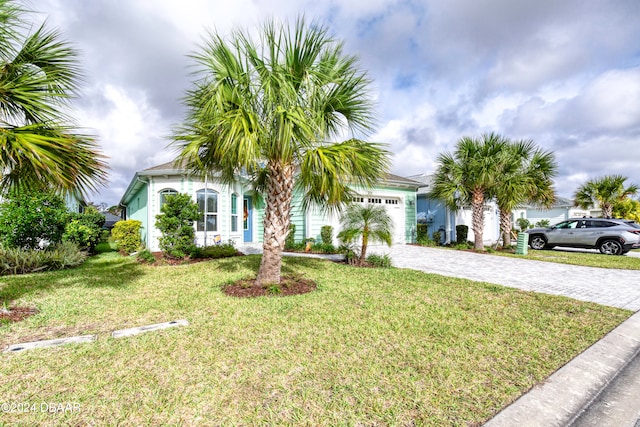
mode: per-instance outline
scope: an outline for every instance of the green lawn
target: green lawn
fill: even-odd
[[[35,403],[37,411],[25,413],[0,412],[0,425],[286,425],[297,426],[342,425],[478,425],[628,318],[632,312],[561,298],[401,269],[358,269],[321,260],[285,257],[284,270],[300,272],[318,283],[318,291],[294,297],[231,298],[222,293],[221,285],[256,273],[260,257],[247,256],[174,267],[145,267],[114,253],[102,253],[75,270],[0,278],[0,301],[17,299],[18,304],[36,306],[41,313],[20,323],[0,326],[0,346],[26,341],[98,333],[97,342],[39,350],[0,354],[0,403]],[[112,330],[185,318],[191,325],[122,339],[109,338]],[[43,401],[48,408],[53,404],[78,404],[80,411],[52,414],[39,412]]]
[[[640,270],[640,257],[636,257],[628,255],[622,256],[605,255],[593,252],[577,252],[559,249],[553,250],[533,250],[529,249],[527,255],[515,255],[515,250],[507,251],[497,250],[499,251],[491,251],[492,254],[520,258],[559,263],[604,268],[635,270]]]

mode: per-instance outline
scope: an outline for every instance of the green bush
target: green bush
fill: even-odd
[[[525,231],[531,227],[531,224],[529,220],[525,218],[518,218],[516,221],[516,223],[520,229],[521,231]]]
[[[195,250],[195,232],[193,224],[200,216],[198,209],[198,204],[194,202],[189,194],[177,194],[175,195],[167,196],[164,203],[161,208],[161,214],[156,215],[156,226],[163,236],[159,238],[159,245],[162,251],[168,256],[172,258],[184,258],[189,254]]]
[[[440,231],[436,231],[432,233],[432,238],[436,245],[441,245],[442,243],[442,232]]]
[[[145,249],[146,250],[139,251],[136,256],[136,258],[139,262],[143,262],[151,264],[155,262],[156,260],[153,254],[149,250]]]
[[[68,223],[65,228],[65,232],[63,235],[63,241],[68,242],[72,242],[76,244],[81,248],[93,252],[95,247],[100,240],[100,236],[101,230],[93,226],[85,224],[79,220],[75,219]]]
[[[432,246],[436,246],[436,242],[433,240],[429,238],[423,238],[425,239],[418,240],[417,243],[418,244],[422,246],[427,246],[431,247]]]
[[[469,227],[466,225],[456,225],[456,243],[459,244],[466,244],[468,235],[468,231]]]
[[[196,248],[191,252],[190,257],[194,259],[213,259],[237,256],[237,249],[233,245],[229,244],[223,244],[221,245],[209,246],[201,248],[199,247]]]
[[[416,241],[420,244],[425,241],[428,240],[428,225],[426,224],[417,224],[416,233]]]
[[[46,249],[0,248],[0,275],[24,274],[52,270],[58,270],[71,267],[74,267],[83,263],[87,257],[87,253],[79,249],[78,246],[70,242],[65,242],[50,246]]]
[[[333,245],[329,243],[323,243],[315,243],[312,247],[311,251],[315,253],[333,254],[337,253],[337,250],[334,245]]]
[[[296,228],[295,224],[291,223],[289,226],[289,233],[286,238],[285,241],[285,249],[289,250],[293,250],[295,245],[295,234]]]
[[[325,244],[333,246],[333,227],[329,225],[326,225],[321,227],[321,235],[322,243]]]
[[[338,246],[337,252],[344,255],[345,260],[348,264],[352,264],[352,265],[357,263],[359,255],[356,252],[352,244],[344,244],[339,247]]]
[[[392,267],[391,258],[386,254],[382,256],[376,254],[372,254],[368,256],[367,256],[366,260],[368,264],[375,267],[382,268],[388,268]]]
[[[114,227],[112,230],[112,239],[117,243],[119,252],[128,255],[139,250],[142,245],[140,234],[142,223],[137,220],[123,220],[115,223]]]
[[[6,248],[13,248],[34,249],[39,248],[42,243],[53,244],[61,242],[62,238],[69,215],[63,199],[59,196],[50,192],[31,192],[27,193],[11,193],[6,196],[6,200],[0,205],[0,243]]]

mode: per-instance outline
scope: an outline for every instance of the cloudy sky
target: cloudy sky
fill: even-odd
[[[640,2],[636,0],[482,0],[232,0],[31,0],[28,7],[41,13],[31,16],[35,21],[46,19],[81,51],[86,76],[82,98],[76,101],[75,117],[82,126],[90,129],[97,137],[111,167],[109,187],[91,197],[91,201],[116,205],[136,171],[171,160],[175,153],[167,147],[172,129],[181,122],[185,112],[180,101],[191,82],[189,54],[194,52],[210,30],[225,34],[233,27],[254,28],[266,18],[292,19],[300,14],[323,21],[344,42],[347,52],[357,54],[374,82],[372,92],[377,102],[378,124],[370,140],[388,143],[394,155],[392,172],[402,176],[434,171],[437,154],[452,149],[459,138],[493,131],[514,139],[532,139],[540,146],[555,153],[560,167],[556,188],[560,196],[570,196],[583,181],[606,174],[621,173],[640,185]]]

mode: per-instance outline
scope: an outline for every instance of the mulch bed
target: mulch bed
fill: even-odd
[[[280,285],[274,288],[274,286],[255,286],[256,279],[243,279],[225,286],[223,290],[226,295],[242,298],[247,298],[263,296],[288,296],[308,293],[313,291],[318,287],[314,281],[297,276],[282,276]]]
[[[6,310],[6,312],[0,308],[0,323],[9,322],[15,322],[20,321],[39,312],[37,309],[28,307],[13,307]]]
[[[166,257],[163,252],[151,252],[156,261],[152,263],[148,263],[148,265],[155,266],[180,265],[190,264],[207,261],[211,260],[213,258],[195,258],[193,259],[188,257],[180,259],[181,258],[174,258]],[[245,254],[241,252],[237,252],[235,256],[244,256]]]

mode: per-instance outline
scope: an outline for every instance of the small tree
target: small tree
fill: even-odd
[[[161,214],[156,215],[156,227],[161,231],[162,236],[159,240],[159,245],[165,254],[174,258],[183,258],[192,253],[196,249],[195,240],[195,232],[193,224],[199,217],[198,204],[194,202],[188,194],[175,194],[167,197],[161,208]]]
[[[377,205],[369,205],[351,204],[340,219],[342,230],[337,237],[344,243],[349,244],[361,238],[361,249],[358,264],[362,265],[366,258],[367,246],[370,241],[382,241],[391,247],[392,241],[392,221],[384,207]]]
[[[37,248],[43,243],[53,244],[61,242],[62,238],[69,215],[63,199],[59,196],[51,192],[25,192],[17,193],[13,192],[8,195],[5,202],[0,205],[0,243],[7,248],[16,248],[33,249]]]
[[[321,233],[322,243],[328,245],[333,245],[333,227],[329,225],[326,225],[321,227]]]

